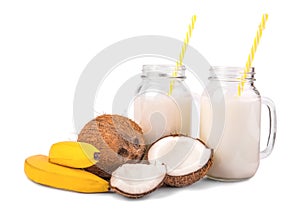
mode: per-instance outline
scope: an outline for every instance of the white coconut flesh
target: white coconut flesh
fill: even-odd
[[[206,165],[210,158],[211,158],[212,150],[208,148],[202,143],[200,141],[190,137],[184,136],[169,136],[161,139],[156,142],[152,145],[148,151],[148,160],[152,163],[161,163],[167,166],[167,174],[171,176],[182,176],[197,171]]]
[[[158,187],[163,181],[166,175],[166,168],[164,165],[144,164],[124,164],[113,172],[111,177],[110,182],[111,187],[130,195],[145,194],[148,192],[152,191]]]

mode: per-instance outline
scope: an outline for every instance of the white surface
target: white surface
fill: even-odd
[[[0,212],[64,212],[152,212],[158,208],[170,211],[233,212],[299,212],[300,208],[297,195],[300,189],[298,168],[300,143],[298,137],[299,129],[299,80],[300,74],[298,65],[300,42],[298,1],[285,0],[263,1],[259,0],[231,1],[222,0],[196,1],[153,0],[149,1],[128,0],[123,1],[0,1],[0,73],[1,108],[0,112],[1,144],[0,159],[1,164],[0,187],[1,201]],[[263,160],[257,173],[251,180],[237,183],[220,183],[205,180],[186,188],[169,188],[161,189],[140,200],[129,200],[112,193],[104,194],[79,194],[40,186],[27,180],[23,171],[23,162],[26,157],[36,154],[47,154],[51,144],[69,137],[73,131],[72,108],[75,87],[81,73],[89,61],[104,48],[122,39],[134,36],[153,34],[169,36],[182,40],[192,15],[196,13],[198,17],[190,43],[202,53],[212,65],[220,65],[243,66],[250,48],[262,12],[269,12],[269,19],[256,55],[255,66],[258,73],[256,85],[262,94],[273,99],[277,107],[278,117],[278,133],[274,151],[270,157]]]
[[[158,185],[162,183],[166,175],[166,167],[163,165],[132,164],[125,164],[120,167],[112,173],[112,176],[110,180],[111,186],[116,188],[124,192],[131,194],[142,194],[151,191],[157,187]]]

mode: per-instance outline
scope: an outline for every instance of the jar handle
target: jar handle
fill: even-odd
[[[262,97],[262,104],[267,106],[267,107],[269,114],[269,131],[268,140],[266,148],[262,151],[260,153],[260,158],[262,159],[268,157],[271,153],[274,147],[277,129],[277,118],[275,106],[274,102],[270,99],[265,97]]]

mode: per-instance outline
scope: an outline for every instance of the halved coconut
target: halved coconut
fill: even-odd
[[[117,169],[113,172],[110,180],[110,184],[111,190],[130,198],[138,198],[150,193],[161,186],[162,186],[166,177],[166,167],[161,164],[144,164],[138,163],[140,164],[124,164]]]
[[[150,163],[160,163],[166,165],[167,169],[167,176],[164,182],[168,185],[177,187],[186,186],[196,182],[206,175],[212,163],[213,154],[213,150],[207,147],[201,140],[182,135],[169,135],[171,136],[166,136],[158,140],[151,145],[148,150],[147,157]]]

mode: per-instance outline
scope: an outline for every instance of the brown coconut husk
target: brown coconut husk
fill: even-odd
[[[198,181],[204,177],[205,177],[213,162],[213,160],[212,155],[211,157],[204,167],[192,173],[181,176],[172,176],[167,174],[164,183],[169,186],[178,187],[182,187],[190,185]]]
[[[100,160],[93,166],[84,169],[90,172],[103,178],[110,178],[112,172],[116,169],[121,165],[128,162],[139,162],[143,158],[145,151],[146,147],[141,127],[136,123],[128,118],[120,115],[113,115],[106,114],[99,116],[87,123],[81,131],[78,136],[78,141],[82,142],[86,142],[91,144],[95,146],[100,152]]]

